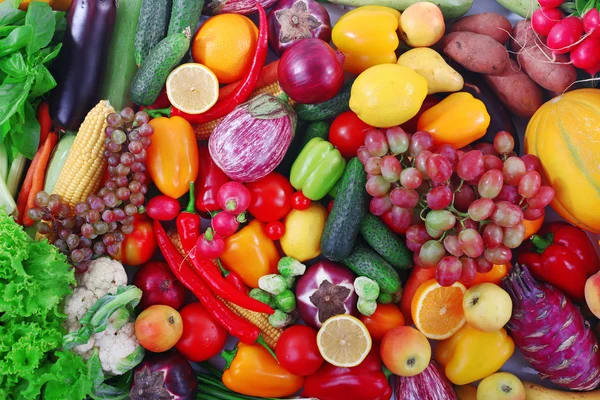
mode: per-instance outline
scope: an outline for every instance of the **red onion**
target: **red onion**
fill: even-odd
[[[342,53],[337,54],[326,42],[315,38],[301,39],[285,51],[278,64],[278,72],[279,82],[283,90],[290,98],[299,103],[308,104],[320,103],[333,98],[340,90],[344,82],[343,59]]]
[[[267,175],[277,167],[284,157],[294,135],[296,124],[296,115],[289,105],[275,97],[267,94],[262,94],[238,106],[220,121],[211,135],[209,141],[209,149],[210,155],[214,162],[227,176],[233,180],[244,182],[253,182]]]
[[[306,324],[316,329],[320,328],[323,322],[332,316],[340,314],[356,314],[356,305],[358,298],[354,290],[353,284],[355,276],[350,270],[342,265],[329,261],[322,261],[306,269],[305,273],[298,281],[296,288],[296,295],[299,313],[302,319]]]
[[[174,400],[191,400],[196,399],[198,388],[198,382],[192,368],[186,359],[179,353],[174,351],[149,355],[151,356],[145,358],[143,362],[137,366],[134,372],[130,392],[130,399],[137,400],[156,398],[168,398]]]
[[[328,11],[320,4],[314,0],[281,0],[272,8],[268,16],[269,38],[269,42],[273,50],[280,56],[287,49],[299,40],[312,37],[320,39],[328,43],[331,39],[331,25]]]

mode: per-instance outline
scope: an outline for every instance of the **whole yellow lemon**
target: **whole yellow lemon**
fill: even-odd
[[[371,126],[384,128],[399,125],[409,120],[417,114],[428,92],[427,81],[421,76],[410,68],[395,64],[380,64],[367,69],[358,76],[352,86],[349,106],[359,117],[363,121]]]
[[[281,237],[280,242],[282,249],[286,255],[297,259],[301,262],[314,258],[321,254],[320,244],[323,231],[328,214],[326,208],[317,202],[312,202],[309,208],[305,210],[300,210],[292,209],[286,217],[284,221],[285,229],[285,234]]]

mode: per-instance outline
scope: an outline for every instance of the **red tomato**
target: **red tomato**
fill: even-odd
[[[320,367],[324,361],[319,351],[317,344],[317,331],[310,327],[303,325],[294,325],[284,331],[280,337],[276,349],[276,353],[279,363],[290,373],[300,376],[307,376],[316,372]]]
[[[181,309],[180,313],[183,323],[183,332],[175,347],[181,354],[189,360],[195,362],[199,362],[207,360],[219,354],[226,342],[227,338],[227,332],[222,326],[215,322],[207,311],[198,301],[187,305]]]
[[[381,341],[387,332],[398,326],[401,326],[405,324],[405,319],[402,313],[395,304],[378,304],[375,312],[370,316],[361,315],[360,319],[365,325],[370,334],[372,339],[377,342]]]
[[[276,172],[271,173],[255,182],[244,184],[250,192],[251,196],[250,204],[248,208],[249,213],[262,222],[270,222],[280,220],[288,214],[291,208],[290,199],[295,190],[286,177]]]
[[[137,213],[133,224],[135,229],[132,233],[125,235],[124,239],[119,250],[119,254],[114,258],[129,266],[137,266],[150,261],[157,247],[152,223],[147,216],[142,216]]]
[[[330,127],[329,136],[329,140],[340,152],[344,158],[349,159],[356,156],[358,148],[364,144],[366,132],[373,127],[363,122],[353,111],[347,111],[337,116]]]
[[[291,207],[294,209],[302,211],[307,209],[309,208],[311,204],[311,200],[304,196],[302,192],[298,191],[299,192],[294,193],[291,198]]]
[[[420,116],[427,110],[440,102],[440,100],[432,95],[428,95],[423,102],[421,107],[417,114],[412,118],[408,121],[401,125],[401,126],[406,132],[413,133],[417,131],[417,122]]]
[[[282,222],[278,221],[274,221],[267,224],[265,229],[266,235],[269,239],[274,240],[279,240],[285,233],[285,228]]]

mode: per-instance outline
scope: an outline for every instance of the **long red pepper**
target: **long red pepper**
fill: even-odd
[[[220,325],[224,327],[230,334],[236,337],[244,343],[250,344],[254,343],[259,339],[260,333],[259,328],[234,313],[224,304],[216,298],[209,288],[197,275],[180,253],[170,239],[159,221],[154,221],[154,229],[157,242],[166,261],[172,271],[180,282],[185,286],[202,302],[206,309]]]
[[[259,32],[255,54],[252,63],[248,72],[244,79],[235,90],[222,100],[219,101],[205,113],[192,115],[185,113],[173,107],[171,111],[171,116],[180,116],[186,119],[188,122],[197,124],[209,122],[222,117],[228,114],[237,106],[245,101],[250,95],[254,89],[260,74],[265,63],[268,49],[268,28],[266,12],[258,2],[257,7],[259,15]]]
[[[183,248],[187,252],[195,246],[200,235],[201,223],[201,219],[195,210],[195,198],[194,181],[190,182],[189,201],[186,209],[179,214],[176,220],[177,231],[178,231]]]

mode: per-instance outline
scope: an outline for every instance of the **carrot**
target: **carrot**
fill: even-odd
[[[406,325],[410,325],[413,323],[411,313],[411,302],[418,288],[422,283],[435,278],[435,274],[436,268],[423,268],[414,266],[410,275],[405,285],[404,286],[400,303],[400,309],[405,319]]]
[[[263,67],[260,73],[256,84],[254,89],[258,89],[269,85],[277,81],[278,81],[277,71],[279,59]],[[220,88],[219,95],[219,100],[220,100],[226,97],[234,91],[240,83],[242,81],[237,81]]]
[[[34,222],[28,215],[29,210],[34,207],[36,194],[43,189],[45,173],[48,162],[53,149],[58,141],[58,137],[56,133],[50,133],[36,154],[40,154],[33,171],[31,187],[28,195],[25,209],[23,212],[23,224],[26,226],[31,226]]]
[[[47,102],[43,100],[38,107],[37,114],[37,119],[40,125],[40,137],[39,146],[41,147],[44,142],[48,136],[50,132],[52,125],[51,118],[49,112],[49,106]]]
[[[36,165],[39,158],[39,149],[31,163],[29,167],[21,188],[17,201],[17,207],[18,215],[17,220],[19,224],[23,224],[23,215],[26,207],[29,194],[31,190],[33,180],[33,176]]]

